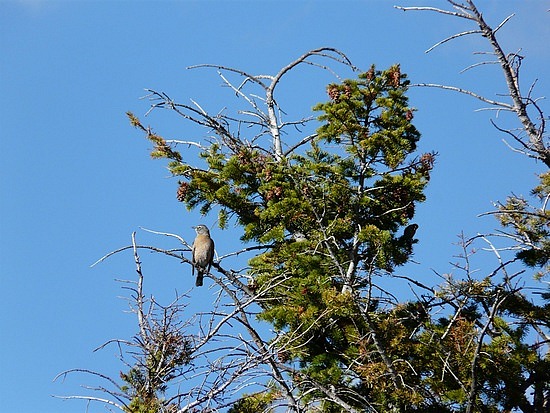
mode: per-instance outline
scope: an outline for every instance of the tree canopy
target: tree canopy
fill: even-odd
[[[442,275],[440,285],[425,285],[412,277],[395,274],[395,269],[410,261],[416,242],[415,207],[425,200],[425,191],[438,155],[416,151],[421,134],[414,125],[414,109],[406,96],[411,83],[399,65],[358,71],[344,53],[330,47],[309,51],[273,75],[252,75],[240,69],[215,66],[224,82],[249,106],[236,117],[225,113],[209,114],[199,105],[177,104],[165,94],[151,90],[152,109],[166,108],[209,131],[207,143],[173,141],[160,136],[133,114],[127,113],[132,125],[144,132],[153,146],[151,157],[167,159],[169,170],[178,180],[177,198],[187,209],[198,209],[203,215],[216,214],[220,229],[239,232],[244,248],[234,253],[248,256],[245,269],[226,265],[226,257],[218,257],[209,276],[220,288],[212,309],[197,317],[186,313],[183,295],[165,308],[143,292],[138,244],[132,243],[139,278],[131,292],[140,331],[129,345],[134,360],[120,377],[122,384],[110,378],[112,405],[131,413],[218,411],[225,409],[231,413],[264,412],[497,412],[501,411],[550,412],[550,361],[548,357],[550,307],[548,290],[524,291],[524,276],[536,267],[539,281],[546,277],[550,255],[547,204],[549,193],[548,173],[542,174],[530,200],[512,195],[493,210],[502,228],[497,235],[462,236],[457,273]],[[297,126],[310,124],[308,119],[283,122],[275,90],[288,72],[303,64],[328,69],[327,62],[352,69],[357,76],[328,84],[326,102],[312,103],[317,125],[312,134],[300,134]],[[452,1],[453,15],[473,21],[495,50],[510,90],[511,103],[497,103],[517,116],[525,135],[509,131],[528,156],[547,162],[544,117],[534,120],[530,110],[542,112],[536,100],[522,94],[510,54],[503,62],[495,35],[471,0],[461,6]],[[479,242],[495,256],[495,266],[479,272],[472,264]],[[177,235],[166,233],[183,243],[183,250],[152,249],[188,263],[189,244]],[[194,144],[199,150],[199,158],[190,157],[177,148]],[[407,300],[400,299],[394,292],[407,287],[413,291]],[[391,278],[394,291],[380,280]],[[239,83],[230,80],[227,73],[241,78]]]

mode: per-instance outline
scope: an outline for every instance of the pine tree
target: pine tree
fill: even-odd
[[[278,358],[282,363],[298,362],[301,368],[293,373],[295,384],[308,402],[324,399],[315,391],[315,386],[330,387],[345,404],[363,406],[365,402],[386,405],[411,403],[411,392],[397,382],[403,372],[395,370],[393,358],[400,348],[388,329],[395,321],[395,310],[387,311],[372,297],[377,278],[392,272],[394,268],[407,262],[412,252],[415,224],[411,224],[417,203],[424,201],[424,193],[434,161],[434,154],[414,155],[420,135],[412,123],[414,109],[409,106],[406,94],[409,82],[397,64],[382,72],[374,67],[359,76],[327,87],[328,101],[314,106],[321,124],[306,148],[279,157],[269,148],[255,146],[232,136],[221,122],[214,125],[220,139],[203,150],[201,154],[208,167],[201,170],[186,163],[181,155],[168,147],[163,139],[148,131],[148,137],[156,146],[151,155],[171,158],[170,171],[181,179],[177,197],[189,208],[198,208],[205,214],[218,207],[221,228],[231,216],[243,229],[242,241],[259,243],[269,250],[250,259],[248,277],[261,309],[258,318],[272,324],[277,334],[274,341]],[[338,403],[324,401],[322,409],[327,412],[339,411]],[[145,130],[136,118],[130,115],[133,124]],[[298,242],[292,234],[301,234]]]

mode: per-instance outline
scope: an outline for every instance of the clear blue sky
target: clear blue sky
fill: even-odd
[[[218,63],[256,73],[271,74],[307,50],[325,45],[341,49],[362,69],[375,62],[381,69],[397,62],[413,81],[452,84],[495,96],[506,91],[496,66],[486,66],[460,75],[459,71],[479,59],[471,52],[488,49],[480,38],[463,39],[425,54],[427,47],[453,33],[470,28],[465,22],[431,13],[406,13],[393,9],[393,4],[446,6],[443,1],[87,1],[0,0],[0,209],[0,288],[3,308],[0,312],[0,412],[85,412],[85,402],[57,400],[51,394],[77,394],[86,377],[73,377],[64,383],[51,381],[57,373],[70,368],[87,368],[114,375],[121,369],[114,347],[93,354],[91,350],[112,338],[128,338],[136,332],[134,318],[124,312],[128,304],[116,297],[124,294],[115,279],[134,279],[134,264],[131,254],[121,254],[92,269],[89,265],[109,251],[129,244],[131,233],[141,227],[176,233],[191,241],[193,223],[214,224],[215,217],[202,218],[185,210],[175,199],[176,183],[169,175],[163,162],[149,159],[149,144],[128,123],[124,114],[129,109],[142,118],[149,104],[140,98],[145,87],[160,90],[185,103],[192,97],[214,112],[235,103],[214,71],[187,71],[186,66],[203,63]],[[463,230],[470,235],[496,227],[493,219],[476,217],[511,192],[527,195],[541,166],[511,151],[500,141],[503,137],[489,125],[489,112],[474,112],[483,105],[471,99],[441,90],[411,89],[411,104],[417,108],[416,124],[423,135],[420,150],[440,152],[425,203],[419,206],[416,221],[420,226],[414,264],[402,269],[408,275],[435,282],[431,268],[442,273],[450,271],[458,233]],[[493,27],[513,11],[517,16],[498,33],[507,52],[522,48],[524,89],[537,77],[536,96],[549,96],[548,80],[550,28],[549,1],[479,1],[479,5]],[[189,268],[171,260],[142,253],[149,292],[168,301],[176,289],[181,292],[193,288]],[[303,87],[298,75],[280,98],[280,105],[307,111],[326,95],[321,79],[316,89]],[[177,117],[158,112],[143,120],[168,138],[194,138]],[[228,231],[213,230],[219,255],[235,250],[240,231],[232,227]],[[138,242],[163,247],[177,247],[172,240],[139,231]],[[208,287],[188,293],[197,308],[208,303],[215,291]],[[302,74],[315,80],[318,70],[310,69]],[[105,411],[97,404],[89,412]]]

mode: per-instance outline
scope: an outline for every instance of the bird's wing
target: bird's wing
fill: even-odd
[[[210,243],[208,251],[208,255],[207,260],[208,264],[207,268],[207,272],[210,272],[210,269],[213,261],[215,245],[214,247],[214,242],[211,238],[210,240]]]
[[[209,261],[211,262],[213,260],[215,247],[214,242],[213,240],[210,240],[209,253]]]
[[[195,243],[193,243],[191,250],[192,254],[191,258],[192,268],[192,274],[194,277],[195,263]]]

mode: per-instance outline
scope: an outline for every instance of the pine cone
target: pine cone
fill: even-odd
[[[331,100],[338,101],[340,96],[340,92],[337,85],[329,85],[327,89],[327,92]]]
[[[425,169],[427,170],[431,170],[432,169],[435,162],[435,158],[433,154],[431,153],[425,153],[420,157],[420,161]]]
[[[350,98],[352,95],[352,90],[350,86],[349,85],[345,85],[344,88],[344,95],[348,98]]]
[[[400,79],[401,75],[400,68],[399,66],[394,66],[389,73],[389,80],[391,85],[396,88],[399,87],[400,83]]]
[[[366,73],[366,78],[368,81],[372,81],[374,79],[375,75],[374,67],[371,67]]]
[[[189,185],[187,182],[180,182],[179,185],[177,192],[177,200],[180,202],[184,202],[185,200]]]

